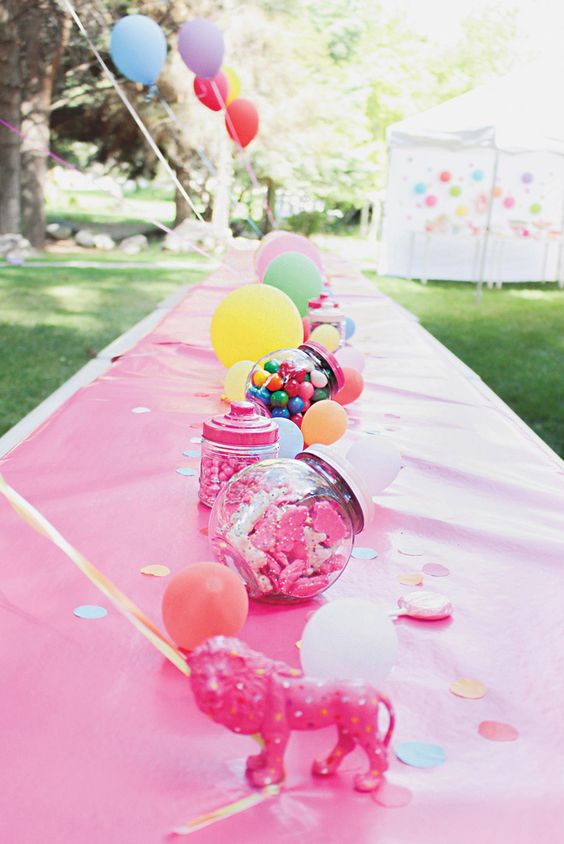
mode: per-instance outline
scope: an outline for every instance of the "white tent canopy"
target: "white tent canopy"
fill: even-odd
[[[384,221],[381,272],[407,277],[481,281],[561,280],[562,272],[562,224],[564,213],[564,106],[559,94],[564,68],[541,61],[391,126],[388,132],[390,162]]]

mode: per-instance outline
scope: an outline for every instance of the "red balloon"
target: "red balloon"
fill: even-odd
[[[364,382],[362,374],[357,370],[350,367],[342,367],[345,381],[343,388],[335,395],[335,401],[342,405],[347,405],[355,401],[361,395],[364,388]]]
[[[227,98],[229,86],[228,81],[224,74],[220,71],[213,79],[207,79],[196,76],[193,85],[195,94],[202,104],[213,111],[217,111],[221,110]],[[221,97],[221,101],[217,96],[212,86],[212,81],[216,85]]]
[[[227,131],[231,138],[241,147],[246,147],[255,137],[259,128],[259,120],[258,113],[253,103],[246,99],[238,98],[230,103],[227,109],[227,113],[225,121]]]

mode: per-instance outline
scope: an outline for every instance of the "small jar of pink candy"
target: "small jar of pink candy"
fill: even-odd
[[[203,424],[202,450],[200,468],[199,495],[200,501],[207,506],[212,506],[221,488],[238,472],[262,460],[277,457],[279,450],[279,430],[277,424],[258,413],[251,402],[234,402],[226,415],[214,417]]]
[[[210,519],[209,535],[216,558],[237,572],[244,581],[251,598],[272,602],[302,601],[314,597],[329,587],[344,570],[349,560],[355,536],[373,516],[372,498],[361,477],[350,463],[327,447],[318,445],[301,452],[295,460],[284,459],[263,461],[239,473],[228,482],[217,497]]]
[[[339,347],[345,345],[346,316],[341,310],[339,305],[331,296],[328,292],[321,292],[318,298],[309,300],[308,305],[308,316],[311,332],[321,325],[332,325],[338,332],[341,339]]]
[[[260,413],[270,416],[288,418],[301,427],[303,416],[315,402],[332,398],[344,385],[344,376],[337,359],[321,345],[314,342],[303,343],[298,349],[281,349],[264,356],[255,365],[249,375],[246,385],[246,398],[255,403]]]

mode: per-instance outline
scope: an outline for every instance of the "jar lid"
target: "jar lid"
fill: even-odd
[[[231,403],[230,410],[224,415],[215,417],[203,423],[203,435],[205,439],[222,444],[240,446],[258,446],[276,443],[279,439],[279,428],[275,421],[258,413],[252,403],[247,401]]]
[[[308,352],[313,352],[315,356],[321,360],[333,373],[338,393],[344,386],[345,382],[344,374],[340,365],[335,356],[331,353],[322,345],[316,342],[308,340],[307,342],[299,346],[299,349]]]
[[[350,461],[327,446],[318,444],[310,446],[304,451],[297,455],[296,459],[300,460],[307,459],[307,455],[312,455],[320,459],[336,471],[349,488],[352,495],[359,505],[362,515],[362,523],[355,532],[360,533],[366,525],[370,523],[374,515],[374,505],[370,490],[364,479]]]
[[[313,309],[317,309],[321,308],[321,304],[318,300],[314,299],[312,299],[308,301],[308,308]]]

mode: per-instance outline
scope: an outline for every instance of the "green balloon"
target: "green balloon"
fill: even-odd
[[[293,301],[302,317],[308,313],[308,300],[317,297],[322,290],[323,282],[321,274],[317,266],[305,255],[295,252],[286,252],[273,260],[269,265],[264,276],[264,283],[277,288],[283,292]]]

